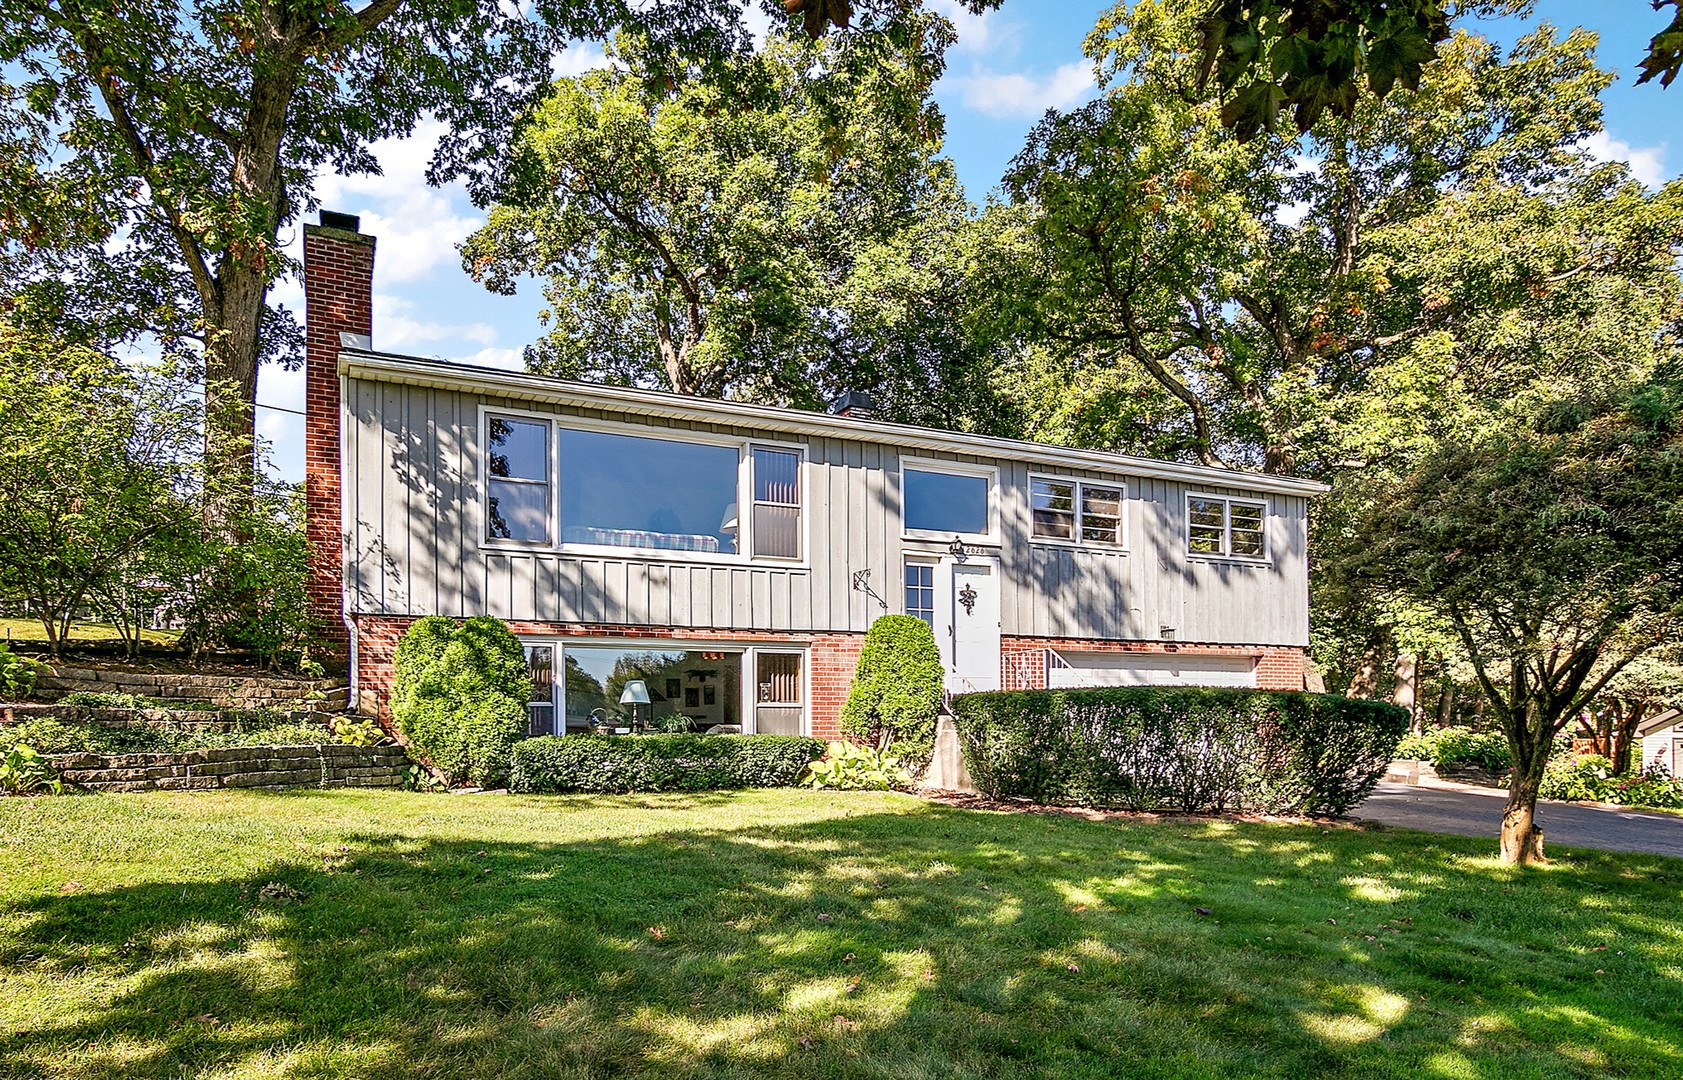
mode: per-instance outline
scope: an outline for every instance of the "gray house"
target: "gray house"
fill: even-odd
[[[915,615],[932,625],[952,690],[1168,683],[1301,689],[1307,633],[1307,500],[1323,488],[1310,482],[886,423],[871,418],[851,394],[831,413],[765,407],[456,365],[372,351],[369,309],[374,242],[342,215],[327,215],[306,230],[309,509],[314,602],[348,649],[362,700],[386,700],[394,644],[415,617],[492,615],[506,620],[526,644],[533,675],[532,731],[557,733],[638,714],[698,729],[833,734],[866,628],[882,613]]]

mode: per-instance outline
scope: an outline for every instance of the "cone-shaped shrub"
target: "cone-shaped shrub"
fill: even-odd
[[[942,698],[944,671],[931,627],[916,617],[887,615],[878,618],[867,631],[850,692],[839,721],[843,733],[882,749],[892,744],[896,753],[913,771],[922,769],[932,751],[937,718]]]

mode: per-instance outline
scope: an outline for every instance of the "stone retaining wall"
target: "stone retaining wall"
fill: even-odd
[[[48,756],[47,761],[57,770],[66,785],[97,791],[196,790],[227,788],[350,787],[388,787],[401,785],[403,773],[410,763],[402,746],[362,747],[338,744],[236,747],[169,753],[140,753],[120,755],[70,754]]]
[[[247,730],[279,723],[326,725],[343,715],[315,710],[270,710],[268,715],[256,716],[250,711],[235,709],[179,709],[149,708],[137,709],[51,704],[22,704],[18,705],[0,705],[0,726],[41,718],[50,718],[69,723],[90,723],[113,727],[144,727],[195,732],[221,732]]]
[[[35,684],[34,696],[43,701],[54,701],[70,692],[125,693],[160,699],[207,702],[221,707],[245,709],[268,708],[286,711],[312,708],[327,712],[344,712],[348,704],[348,690],[342,680],[293,678],[273,675],[190,674],[146,671],[132,668],[78,666],[60,663],[42,672]]]

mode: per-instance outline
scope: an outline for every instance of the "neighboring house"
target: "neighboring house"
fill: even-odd
[[[882,613],[914,614],[933,627],[953,691],[1090,685],[1189,684],[1301,689],[1308,638],[1307,509],[1317,483],[879,422],[862,415],[856,394],[831,415],[591,384],[372,352],[370,304],[374,243],[350,216],[323,214],[324,224],[304,227],[308,355],[307,461],[313,604],[349,652],[362,705],[388,700],[395,642],[416,617],[494,615],[525,641],[534,675],[532,731],[576,730],[618,707],[627,680],[642,679],[651,695],[642,717],[686,717],[695,728],[833,735],[866,629]]]
[[[1654,765],[1661,765],[1673,776],[1683,776],[1683,710],[1667,709],[1638,724],[1637,733],[1640,740],[1640,760],[1637,764],[1644,768]]]

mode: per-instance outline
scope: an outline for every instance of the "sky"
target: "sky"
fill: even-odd
[[[377,237],[372,340],[376,349],[519,370],[523,347],[540,336],[541,291],[534,282],[513,297],[492,295],[463,272],[456,246],[485,220],[459,184],[439,189],[427,186],[423,174],[440,129],[424,124],[410,137],[374,145],[384,175],[345,177],[327,173],[317,178],[316,192],[324,208],[360,215],[362,231]],[[1081,45],[1099,15],[1111,5],[1090,0],[1004,0],[1000,9],[977,17],[961,10],[953,0],[927,0],[955,23],[959,35],[935,95],[948,121],[945,147],[969,196],[978,202],[994,189],[1033,125],[1047,110],[1077,107],[1098,92]],[[1583,26],[1600,34],[1600,64],[1617,70],[1619,78],[1604,95],[1606,131],[1588,146],[1599,157],[1628,161],[1636,178],[1654,187],[1683,171],[1683,146],[1670,147],[1671,117],[1683,113],[1683,80],[1667,91],[1652,83],[1635,87],[1636,64],[1645,54],[1648,40],[1668,19],[1637,0],[1540,0],[1531,17],[1473,24],[1505,45],[1543,20],[1560,27]],[[271,470],[285,481],[302,480],[303,374],[270,366],[259,373],[259,432],[271,445]],[[556,59],[557,75],[575,74],[604,62],[599,48],[583,43]],[[276,287],[272,298],[302,313],[302,284],[291,280]],[[295,228],[289,249],[301,258],[301,229]]]

